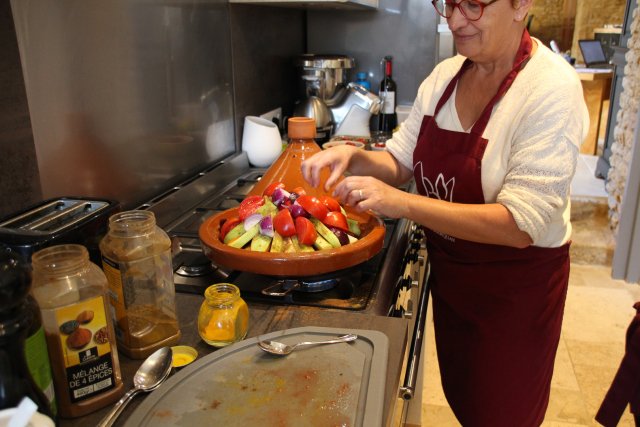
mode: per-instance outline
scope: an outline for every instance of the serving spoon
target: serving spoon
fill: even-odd
[[[114,406],[112,410],[106,415],[100,423],[98,427],[107,427],[112,426],[115,421],[135,395],[141,392],[149,392],[155,389],[169,376],[172,366],[172,350],[168,347],[164,347],[157,350],[146,359],[139,368],[134,376],[133,381],[134,387],[127,392]]]
[[[281,342],[269,340],[263,340],[258,342],[258,346],[264,351],[276,355],[284,356],[289,354],[298,347],[312,345],[329,344],[354,341],[359,337],[354,334],[347,334],[331,340],[320,341],[300,342],[290,346]]]

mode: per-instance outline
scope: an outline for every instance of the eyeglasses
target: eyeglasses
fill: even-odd
[[[487,3],[483,3],[478,0],[464,0],[457,2],[446,0],[432,0],[432,3],[438,14],[447,19],[452,17],[455,7],[459,8],[462,14],[467,20],[474,21],[479,20],[482,16],[484,10],[483,9],[499,0],[492,0]]]

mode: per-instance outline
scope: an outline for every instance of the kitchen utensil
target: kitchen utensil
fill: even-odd
[[[320,341],[307,341],[299,342],[291,346],[277,341],[267,340],[259,341],[258,346],[264,351],[271,354],[282,356],[290,354],[297,348],[303,346],[340,343],[354,341],[359,337],[353,334],[346,334],[335,339]]]
[[[253,166],[260,167],[268,167],[277,159],[282,150],[282,142],[277,125],[270,121],[256,116],[245,116],[242,143],[242,150],[246,152],[250,162]]]
[[[333,345],[321,346],[311,351],[300,351],[286,358],[268,355],[257,347],[258,338],[249,338],[209,354],[171,376],[161,388],[144,399],[122,424],[127,427],[165,427],[181,425],[212,425],[246,426],[264,425],[266,421],[276,420],[283,425],[304,426],[314,423],[318,425],[341,425],[379,427],[383,425],[384,397],[389,395],[386,383],[389,340],[383,332],[367,330],[352,330],[359,338],[349,345]],[[333,338],[343,333],[344,329],[320,327],[303,327],[272,332],[261,337],[289,343]]]
[[[116,403],[114,407],[100,423],[98,427],[107,427],[112,425],[120,414],[135,395],[141,392],[149,392],[154,390],[168,377],[172,367],[172,350],[168,347],[164,347],[157,350],[144,361],[136,373],[133,380],[134,387],[130,390]]]

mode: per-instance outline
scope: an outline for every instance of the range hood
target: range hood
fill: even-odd
[[[230,3],[235,4],[249,4],[271,6],[275,6],[310,9],[350,9],[354,10],[359,9],[378,9],[378,0],[230,0]]]

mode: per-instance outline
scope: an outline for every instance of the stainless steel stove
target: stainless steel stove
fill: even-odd
[[[419,388],[416,384],[428,297],[426,278],[428,274],[423,231],[407,220],[384,218],[386,232],[382,250],[368,261],[347,269],[312,277],[274,277],[233,270],[214,264],[203,254],[198,235],[199,226],[210,216],[239,205],[266,170],[250,167],[245,153],[241,153],[215,164],[186,181],[142,205],[138,209],[149,209],[155,213],[157,222],[171,237],[173,245],[174,282],[177,292],[202,293],[211,283],[228,282],[238,285],[245,300],[288,305],[312,306],[385,316],[411,318],[415,325],[409,345],[410,351],[406,379],[398,394],[408,401]],[[405,186],[406,191],[414,191],[414,184]]]
[[[406,220],[385,219],[386,234],[382,250],[370,260],[348,269],[313,277],[274,277],[227,269],[221,265],[215,265],[202,253],[198,232],[200,226],[209,216],[239,205],[266,170],[249,167],[243,154],[211,167],[194,178],[147,203],[141,207],[155,212],[158,224],[172,237],[174,258],[174,283],[178,292],[189,292],[202,294],[209,284],[226,281],[236,284],[241,290],[243,297],[249,301],[261,301],[278,304],[296,304],[367,312],[379,315],[389,315],[394,309],[391,302],[404,270],[405,253],[412,248],[409,242],[410,223]],[[178,212],[181,205],[184,211]]]

